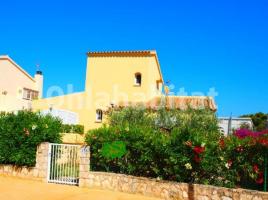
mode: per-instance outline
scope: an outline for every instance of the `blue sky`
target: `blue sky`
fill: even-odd
[[[7,54],[11,57],[26,70],[33,75],[36,69],[35,65],[39,62],[45,77],[45,92],[49,86],[58,85],[67,91],[67,84],[74,84],[74,91],[82,91],[84,87],[86,64],[86,52],[92,50],[96,51],[107,50],[134,50],[153,49],[157,50],[163,74],[165,80],[170,80],[175,87],[175,92],[182,88],[189,94],[196,92],[207,93],[209,89],[214,87],[218,94],[216,101],[219,108],[217,114],[221,116],[238,115],[260,111],[268,112],[268,11],[268,1],[225,0],[179,1],[135,0],[92,1],[88,0],[64,1],[38,1],[0,0],[0,54]]]

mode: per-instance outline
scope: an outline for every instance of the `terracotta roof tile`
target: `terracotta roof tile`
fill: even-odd
[[[171,109],[185,109],[189,107],[196,109],[208,108],[213,111],[216,111],[217,109],[214,99],[210,97],[200,96],[170,96],[168,97],[156,97],[147,102],[120,102],[115,106],[119,107],[136,106],[141,105],[139,106],[144,106],[151,109],[156,109],[164,105],[168,108]]]
[[[135,50],[131,51],[92,51],[87,53],[88,56],[147,56],[156,55],[156,51],[154,50]]]

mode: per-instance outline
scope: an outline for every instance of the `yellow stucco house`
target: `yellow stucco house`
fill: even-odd
[[[37,71],[34,77],[30,75],[24,70],[13,60],[7,55],[2,55],[0,58],[0,111],[8,112],[21,110],[26,109],[32,109],[32,100],[38,98],[42,98],[43,82],[43,76],[41,71]]]
[[[154,107],[154,108],[158,106],[163,95],[162,89],[164,81],[162,75],[156,51],[113,51],[109,52],[87,52],[87,68],[85,86],[85,91],[56,97],[35,100],[33,103],[34,110],[51,111],[56,110],[65,113],[73,113],[77,118],[77,123],[84,125],[86,130],[99,127],[104,121],[103,111],[115,106],[128,106],[131,104],[143,103],[147,106]],[[186,105],[190,104],[196,107],[206,106],[215,111],[216,107],[213,98],[201,97],[168,97],[170,106],[174,106],[177,108],[181,108]]]

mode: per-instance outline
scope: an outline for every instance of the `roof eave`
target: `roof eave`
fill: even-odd
[[[29,78],[34,82],[35,82],[35,79],[29,74],[21,67],[12,59],[7,55],[3,56],[0,56],[0,60],[8,60],[10,62],[18,69],[25,75]]]

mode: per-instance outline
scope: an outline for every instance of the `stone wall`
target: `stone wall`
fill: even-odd
[[[231,189],[219,187],[210,186],[194,184],[192,185],[184,183],[171,182],[165,181],[160,181],[153,179],[143,178],[118,174],[98,172],[90,172],[87,179],[83,179],[83,183],[79,185],[82,187],[92,187],[135,194],[141,194],[146,196],[157,197],[164,199],[171,200],[237,200],[268,200],[268,193],[261,192],[249,190],[239,189]]]
[[[0,175],[4,175],[17,177],[30,179],[34,179],[39,180],[46,181],[47,177],[48,159],[48,153],[49,143],[42,143],[37,147],[36,158],[36,166],[34,167],[19,167],[11,165],[0,165]]]
[[[88,177],[88,176],[90,172],[90,150],[89,146],[82,146],[80,151],[80,155],[79,172],[79,186],[82,187],[87,185]]]
[[[89,147],[83,145],[80,152],[79,181],[79,187],[92,187],[135,194],[141,194],[147,196],[156,197],[168,200],[242,200],[268,200],[268,193],[241,189],[231,189],[204,185],[180,183],[175,182],[161,181],[154,179],[130,176],[119,174],[99,172],[90,172],[89,166],[90,156]],[[49,143],[43,143],[38,146],[36,154],[36,166],[31,168],[23,167],[17,167],[10,165],[0,165],[0,175],[16,176],[17,177],[47,181],[48,163]]]

